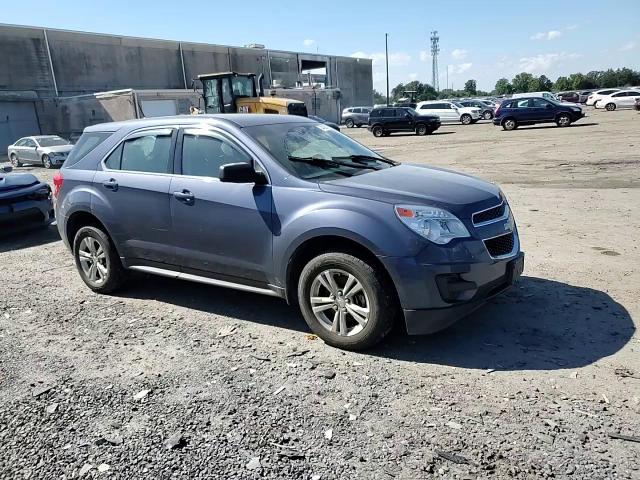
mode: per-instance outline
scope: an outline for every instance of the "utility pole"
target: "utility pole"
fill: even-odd
[[[438,64],[439,44],[439,40],[438,31],[432,31],[430,38],[431,44],[432,66],[432,85],[435,90],[439,92],[439,79]]]
[[[385,33],[385,46],[386,68],[386,100],[387,98],[386,104],[388,108],[389,105],[389,71],[388,50],[388,33]]]
[[[447,65],[446,76],[446,87],[448,90],[449,86],[449,81],[448,77],[449,73],[449,69],[450,65]]]

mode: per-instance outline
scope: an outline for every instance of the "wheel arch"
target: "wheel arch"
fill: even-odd
[[[323,234],[308,238],[301,242],[290,255],[287,262],[285,293],[287,302],[291,304],[297,303],[297,286],[299,277],[305,265],[313,258],[323,253],[333,252],[346,253],[354,256],[370,264],[384,276],[395,300],[399,302],[397,290],[390,274],[384,265],[371,249],[361,242],[349,237],[333,233],[331,234]]]
[[[75,236],[80,229],[86,226],[92,226],[101,229],[110,239],[117,252],[118,250],[117,246],[112,236],[105,224],[101,221],[91,212],[84,210],[77,210],[70,214],[66,221],[64,229],[67,240],[72,249]]]

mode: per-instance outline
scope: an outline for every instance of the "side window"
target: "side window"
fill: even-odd
[[[37,146],[36,145],[35,142],[31,139],[25,139],[23,144],[22,146],[28,147],[32,148]]]
[[[621,92],[619,93],[613,94],[612,97],[619,97],[626,96],[626,93],[625,92]]]
[[[13,144],[15,145],[13,146],[24,146],[25,142],[25,139],[21,139],[19,140]]]
[[[171,153],[171,135],[150,134],[125,141],[122,148],[121,165],[121,170],[154,173],[170,173],[172,169],[170,165]]]
[[[182,153],[182,174],[184,175],[219,178],[219,170],[222,165],[233,163],[252,163],[252,159],[247,155],[229,142],[221,138],[205,135],[186,134],[183,136]]]
[[[519,108],[527,108],[529,105],[529,99],[523,99],[518,101],[517,102],[516,107]]]
[[[121,170],[121,161],[123,146],[123,144],[120,144],[105,160],[105,166],[112,170]]]
[[[353,111],[353,113],[362,113],[362,109],[360,108],[354,108]]]
[[[546,108],[548,104],[549,105],[550,105],[549,102],[539,98],[533,98],[532,100],[532,104],[531,106],[535,108]]]
[[[451,104],[447,103],[443,103],[442,106],[443,109],[451,109],[453,108]]]
[[[370,116],[373,117],[378,117],[380,112],[380,110],[375,110],[375,109],[371,111]]]

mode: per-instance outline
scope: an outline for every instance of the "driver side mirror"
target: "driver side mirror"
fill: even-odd
[[[235,163],[222,165],[219,170],[219,179],[221,182],[232,183],[254,183],[259,185],[263,185],[267,183],[267,179],[264,173],[255,171],[253,165],[243,162]]]
[[[8,165],[2,167],[2,172],[4,173],[8,173],[12,172],[13,168],[12,166]]]

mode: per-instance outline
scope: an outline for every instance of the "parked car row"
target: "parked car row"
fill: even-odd
[[[636,100],[640,98],[640,90],[625,89],[612,92],[609,94],[600,94],[594,103],[594,107],[598,109],[603,108],[609,111],[613,111],[619,108],[634,108]]]

